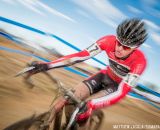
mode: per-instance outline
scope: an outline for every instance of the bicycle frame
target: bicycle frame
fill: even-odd
[[[6,130],[23,130],[21,129],[29,130],[34,128],[38,130],[49,130],[50,128],[56,130],[66,130],[77,129],[81,128],[81,124],[77,126],[77,122],[76,118],[77,114],[81,111],[82,108],[84,108],[85,102],[77,98],[74,94],[74,90],[66,87],[65,85],[49,73],[47,72],[43,72],[46,76],[50,78],[54,83],[54,85],[56,81],[57,85],[56,85],[58,90],[57,95],[51,103],[50,109],[44,112],[37,115],[38,114],[34,114],[30,117],[23,119],[12,124],[3,129]],[[63,111],[56,112],[58,111],[55,110],[55,106],[53,103],[58,97],[60,94],[61,92],[62,96],[68,100],[69,104],[68,103],[69,112],[68,113],[66,108],[65,111],[66,109],[65,117],[69,117],[70,118],[66,118],[66,121],[64,125],[62,120],[63,118],[62,113],[63,115]],[[87,125],[89,122],[89,125],[85,126],[87,129],[97,130],[101,124],[104,117],[104,115],[102,111],[95,111],[89,119]],[[31,72],[34,67],[29,67],[27,68],[26,68],[17,74],[16,77],[22,75],[26,73],[28,75],[24,76],[25,82],[29,82],[29,85],[35,85],[31,83],[30,84],[31,78],[31,73],[28,74],[27,72]],[[74,103],[74,112],[70,111],[72,108],[70,110],[70,106]],[[62,104],[61,108],[63,108],[60,110],[63,110],[65,105]],[[33,88],[33,86],[29,88]],[[71,100],[71,104],[70,104],[70,100]]]
[[[70,118],[69,123],[68,122],[67,126],[65,130],[69,130],[72,125],[77,121],[75,120],[77,115],[84,104],[84,102],[74,96],[74,91],[71,89],[66,89],[62,83],[57,79],[49,74],[50,73],[44,72],[44,74],[45,74],[49,77],[51,77],[49,78],[53,81],[56,81],[58,85],[59,89],[61,89],[63,91],[64,95],[64,96],[68,96],[64,98],[69,99],[71,99],[76,105],[77,103],[77,106]]]
[[[69,130],[72,126],[72,125],[76,123],[76,117],[79,112],[83,106],[84,104],[84,102],[79,99],[76,96],[75,98],[74,91],[75,90],[68,88],[66,88],[62,82],[61,82],[56,78],[49,73],[45,71],[43,73],[55,83],[55,82],[59,85],[57,86],[61,93],[63,93],[64,98],[67,100],[71,100],[76,106],[76,107],[70,118],[69,123],[67,125],[65,130]],[[19,72],[16,76],[16,77],[24,74],[33,69],[35,68],[33,67],[29,67],[27,68],[26,68]],[[28,82],[31,77],[30,75],[27,75],[25,79]]]

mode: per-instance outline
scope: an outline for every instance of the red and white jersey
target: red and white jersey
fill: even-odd
[[[142,74],[146,67],[146,60],[144,55],[140,50],[136,49],[127,57],[124,59],[120,59],[115,56],[115,49],[117,42],[116,37],[114,36],[106,36],[104,37],[103,37],[96,42],[94,46],[100,50],[105,51],[108,56],[109,60],[109,65],[106,70],[102,70],[103,73],[107,73],[113,80],[119,83],[119,86],[117,91],[111,94],[97,99],[93,99],[90,103],[90,104],[94,110],[95,109],[102,108],[106,106],[111,105],[117,102],[127,94],[131,89],[131,88],[136,86],[139,76]]]
[[[119,83],[119,86],[117,91],[105,96],[100,98],[94,99],[90,102],[93,109],[101,108],[115,103],[125,96],[131,89],[131,88],[136,86],[138,78],[143,72],[146,66],[146,60],[144,55],[140,50],[136,49],[127,57],[124,59],[120,59],[116,57],[115,56],[115,51],[116,43],[117,41],[115,36],[113,35],[108,35],[110,36],[105,36],[100,39],[90,46],[82,51],[77,53],[65,56],[57,60],[47,63],[45,63],[49,65],[49,68],[58,68],[63,66],[67,66],[71,65],[75,63],[81,62],[90,58],[96,55],[102,51],[105,51],[108,56],[109,60],[109,66],[107,66],[105,70],[101,70],[102,72],[106,74],[107,73],[110,77],[112,79],[118,83]]]
[[[119,83],[120,83],[123,78],[129,74],[137,76],[141,75],[144,70],[146,66],[146,59],[144,55],[141,51],[137,49],[126,58],[124,59],[120,59],[115,56],[115,49],[116,43],[117,41],[115,36],[105,36],[98,40],[96,43],[100,48],[101,50],[105,51],[108,56],[109,60],[109,65],[106,70],[102,70],[102,72],[106,73],[107,70],[107,74],[115,81]]]

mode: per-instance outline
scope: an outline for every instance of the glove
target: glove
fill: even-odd
[[[38,62],[39,61],[33,61],[30,65],[29,63],[29,67],[34,67],[34,69],[30,70],[29,73],[31,74],[35,74],[39,72],[47,71],[49,68],[47,64]]]
[[[91,115],[93,110],[93,106],[91,102],[92,101],[87,101],[81,109],[81,110],[77,115],[77,121],[79,122],[87,120]]]

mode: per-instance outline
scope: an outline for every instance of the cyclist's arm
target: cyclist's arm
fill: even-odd
[[[93,44],[87,48],[82,51],[81,51],[77,53],[71,54],[60,58],[51,62],[47,62],[46,64],[48,65],[49,69],[63,67],[73,65],[73,64],[81,62],[86,60],[96,55],[102,51],[102,50],[98,44],[96,43]]]
[[[113,39],[113,36],[105,36],[103,37],[98,40],[93,44],[87,48],[82,51],[80,51],[80,52],[65,56],[51,62],[47,62],[46,64],[47,64],[49,68],[48,69],[63,67],[73,65],[73,64],[81,62],[91,58],[92,57],[93,57],[99,53],[103,50],[105,50],[109,49],[111,45],[109,41],[111,40],[109,39]]]
[[[133,68],[132,68],[131,72],[127,74],[119,85],[118,88],[118,90],[113,93],[110,94],[100,98],[96,99],[92,99],[90,103],[93,109],[97,109],[102,108],[106,106],[108,106],[116,103],[121,99],[126,96],[126,95],[130,90],[136,86],[140,75],[141,75],[144,70],[146,66],[146,62],[144,61],[140,61],[140,63],[139,63]]]

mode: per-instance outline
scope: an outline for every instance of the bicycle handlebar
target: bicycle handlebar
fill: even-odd
[[[75,97],[74,94],[74,90],[72,89],[66,88],[63,84],[62,82],[61,82],[53,76],[47,72],[45,71],[46,72],[42,72],[47,76],[52,80],[52,81],[57,83],[60,90],[61,88],[61,92],[65,93],[64,94],[64,96],[68,96],[70,100],[71,99],[72,100],[77,104],[81,103],[81,100]]]

